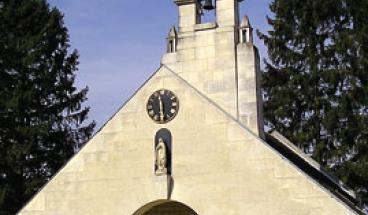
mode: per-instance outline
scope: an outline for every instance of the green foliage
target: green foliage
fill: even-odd
[[[94,127],[94,123],[84,125],[90,108],[83,108],[81,103],[86,100],[87,88],[78,91],[74,85],[75,73],[77,71],[78,55],[76,51],[69,53],[69,36],[63,22],[63,15],[55,8],[50,8],[45,0],[0,0],[0,214],[13,214],[44,185],[91,135]]]
[[[263,89],[266,99],[264,106],[267,125],[279,131],[307,153],[312,154],[315,159],[340,177],[344,182],[355,190],[364,203],[368,205],[368,1],[342,0],[273,0],[269,6],[275,17],[268,17],[268,22],[273,29],[266,34],[259,33],[260,37],[268,48],[269,60],[265,61],[266,66],[263,76]]]

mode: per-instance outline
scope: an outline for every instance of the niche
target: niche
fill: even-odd
[[[154,151],[155,155],[154,168],[155,173],[157,176],[164,175],[171,175],[172,173],[172,137],[171,133],[168,129],[164,128],[156,132],[155,138]]]

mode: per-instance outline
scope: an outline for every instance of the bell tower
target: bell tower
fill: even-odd
[[[179,75],[199,91],[213,101],[213,103],[221,108],[245,126],[261,137],[263,136],[262,102],[259,83],[260,69],[260,61],[257,48],[253,44],[253,32],[248,18],[246,16],[240,23],[239,16],[239,4],[244,0],[173,0],[178,7],[179,17],[178,29],[171,29],[168,38],[168,44],[172,44],[173,32],[175,32],[175,51],[168,51],[162,58],[161,63]],[[201,18],[205,14],[210,10],[215,10],[215,15],[214,20],[210,22],[203,22]]]

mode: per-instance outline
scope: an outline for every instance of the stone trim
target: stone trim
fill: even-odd
[[[193,4],[197,2],[196,0],[174,0],[175,4],[177,4],[179,6],[189,4]]]
[[[218,26],[216,22],[210,22],[212,23],[208,23],[196,24],[194,28],[195,31],[202,31],[212,29],[218,28],[216,27]]]

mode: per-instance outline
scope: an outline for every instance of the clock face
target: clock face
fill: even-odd
[[[148,114],[150,117],[152,119],[156,122],[161,124],[166,123],[170,121],[177,115],[179,108],[179,103],[178,99],[174,93],[168,90],[162,89],[153,93],[150,97],[147,103],[147,110]]]

